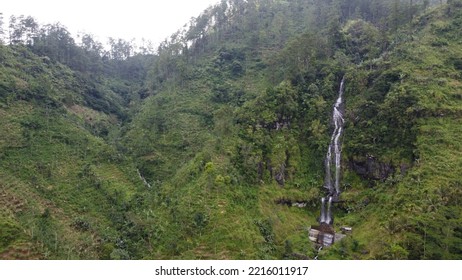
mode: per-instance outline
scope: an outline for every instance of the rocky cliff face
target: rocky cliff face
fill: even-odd
[[[382,181],[386,180],[389,176],[395,172],[395,168],[392,163],[381,162],[373,156],[367,156],[362,159],[349,159],[349,167],[355,172],[363,178],[369,180],[378,180]]]

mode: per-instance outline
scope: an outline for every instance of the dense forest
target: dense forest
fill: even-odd
[[[96,41],[92,35],[73,36],[59,23],[40,26],[32,16],[14,16],[0,20],[0,259],[315,259],[460,259],[462,255],[462,141],[462,35],[462,0],[223,0],[196,17],[154,49],[151,44],[136,45],[123,39],[109,38],[107,45]],[[321,199],[324,195],[324,161],[333,128],[332,105],[336,100],[342,78],[345,82],[345,126],[342,142],[341,203],[334,205],[334,226],[337,232],[344,226],[354,229],[346,237],[321,251],[308,238],[309,226],[318,224]]]

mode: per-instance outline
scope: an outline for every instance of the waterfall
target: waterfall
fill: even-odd
[[[326,219],[327,218],[325,223],[328,224],[332,224],[333,222],[332,210],[331,210],[333,198],[331,195],[329,198],[327,209]]]
[[[343,115],[343,103],[344,85],[345,79],[343,76],[340,86],[338,99],[337,99],[333,109],[333,116],[334,130],[332,134],[325,161],[325,186],[329,191],[329,196],[333,196],[337,199],[340,194],[340,189],[341,155],[341,146],[340,139],[342,135],[343,131],[344,120]],[[334,183],[332,183],[332,163],[334,157],[334,165],[335,171]]]
[[[323,246],[320,246],[318,249],[316,256],[315,255],[314,260],[318,260],[319,253],[320,253],[323,248]]]
[[[138,173],[140,179],[146,187],[150,189],[152,188],[150,184],[147,181],[142,175],[139,169],[137,169],[137,173]]]
[[[325,199],[324,196],[321,200],[321,208],[320,223],[326,223],[327,217],[326,218],[325,203]]]
[[[332,196],[329,196],[327,202],[327,207],[326,204],[326,198],[323,197],[321,200],[321,213],[320,218],[319,220],[320,224],[332,224],[333,222],[332,208],[333,198]]]
[[[343,116],[344,108],[343,100],[345,77],[343,77],[340,84],[339,95],[333,107],[333,117],[334,129],[325,159],[325,179],[324,186],[328,191],[328,196],[321,199],[321,212],[320,223],[329,224],[329,225],[333,223],[332,204],[334,201],[338,201],[341,192],[340,189],[341,165],[341,138],[343,131],[344,120]]]

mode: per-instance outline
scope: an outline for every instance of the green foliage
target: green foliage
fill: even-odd
[[[351,170],[346,179],[354,184],[345,195],[349,198],[357,201],[336,212],[338,222],[347,222],[359,227],[359,238],[344,240],[325,257],[334,258],[421,258],[423,253],[420,243],[421,231],[404,236],[404,223],[415,230],[419,226],[411,223],[405,214],[391,218],[383,213],[394,210],[391,205],[402,205],[402,200],[391,203],[387,197],[395,193],[407,178],[406,171],[419,156],[419,118],[434,115],[424,110],[440,110],[425,101],[420,76],[413,77],[412,67],[426,63],[420,69],[436,69],[446,76],[437,59],[427,51],[427,47],[452,46],[451,39],[432,40],[424,37],[424,47],[418,48],[409,38],[406,26],[394,33],[392,25],[408,22],[408,15],[416,16],[416,10],[408,10],[401,6],[395,11],[390,3],[350,3],[349,11],[358,10],[356,15],[341,14],[337,19],[333,18],[317,31],[312,29],[296,37],[286,35],[269,42],[264,31],[257,35],[249,30],[241,36],[228,31],[228,38],[235,37],[237,43],[230,45],[219,31],[209,35],[204,31],[207,25],[207,15],[200,17],[188,36],[195,43],[185,55],[180,55],[181,40],[166,44],[161,54],[163,61],[154,67],[159,79],[153,88],[159,95],[148,100],[126,139],[135,139],[141,127],[147,131],[133,148],[141,160],[150,163],[144,167],[152,179],[171,177],[177,164],[182,164],[181,175],[161,184],[166,209],[156,209],[172,221],[171,230],[179,230],[175,242],[160,237],[161,252],[175,257],[185,251],[194,256],[203,254],[197,245],[192,240],[214,239],[224,225],[207,213],[238,213],[222,206],[225,201],[239,207],[251,208],[251,202],[255,200],[252,189],[263,188],[275,183],[289,190],[284,195],[308,197],[316,212],[322,175],[322,159],[329,139],[331,104],[335,99],[341,77],[346,73],[347,87],[347,127],[344,141],[345,161],[356,162],[372,158],[375,166],[393,171],[369,170],[385,178],[384,186],[391,188],[388,194],[380,182],[365,182]],[[270,193],[256,215],[257,231],[263,239],[257,249],[260,259],[280,256],[286,251],[299,251],[303,246],[287,249],[284,229],[275,222],[269,226],[265,210],[280,194]],[[209,104],[207,110],[213,111],[213,131],[193,118],[189,122],[189,127],[184,127],[181,114],[186,106],[189,112],[203,112],[203,107],[198,105],[199,100]],[[426,241],[425,255],[436,259],[444,255],[429,255],[441,246]],[[200,130],[203,141],[194,142],[192,133],[187,133],[191,127]],[[199,229],[200,235],[182,243],[180,236],[192,233]],[[188,149],[208,155],[200,160],[189,157]],[[382,246],[378,237],[385,232],[389,243]],[[288,219],[278,210],[274,221]],[[391,234],[400,234],[400,243],[392,242]],[[331,7],[324,3],[319,5],[324,14]],[[246,21],[243,26],[256,26],[261,23]],[[186,199],[178,199],[177,192],[187,193]],[[434,96],[445,102],[445,98],[435,90]],[[274,21],[274,25],[285,29],[284,23]],[[419,52],[429,58],[426,62],[419,58]],[[263,79],[258,72],[261,68],[266,69]],[[364,189],[367,184],[377,186],[372,190]],[[251,86],[249,80],[254,83],[261,79],[268,80]],[[439,85],[447,85],[449,81],[440,79]],[[220,6],[209,13],[218,12],[225,7]],[[186,61],[190,62],[189,68],[180,66]],[[220,204],[219,211],[212,208],[215,203]],[[309,191],[309,195],[300,195],[299,191]],[[236,13],[239,17],[240,6],[236,4]],[[451,233],[445,242],[453,242]],[[294,0],[288,5],[302,5]],[[182,135],[180,143],[175,135]],[[242,228],[249,235],[251,229]],[[187,149],[181,143],[190,143]],[[230,129],[229,118],[234,122]],[[165,149],[171,145],[176,149]],[[454,68],[458,67],[455,59]]]
[[[261,235],[262,235],[266,242],[270,244],[274,242],[274,235],[272,227],[271,222],[270,220],[265,220],[261,221],[256,221],[255,223],[257,226],[259,230]]]
[[[133,55],[133,46],[122,40],[112,39],[110,54],[88,34],[79,47],[62,25],[47,25],[36,31],[33,18],[16,18],[11,46],[0,46],[0,248],[8,256],[23,242],[32,244],[40,258],[55,259],[261,259],[291,258],[299,255],[313,257],[318,253],[308,239],[306,228],[317,223],[322,192],[323,162],[332,129],[332,105],[337,97],[342,76],[346,81],[345,132],[343,142],[343,202],[335,205],[335,226],[354,226],[353,233],[318,254],[321,259],[457,259],[461,256],[460,163],[461,58],[459,1],[449,1],[447,6],[427,10],[428,1],[340,1],[250,1],[222,1],[191,21],[191,26],[162,43],[156,55]],[[303,209],[293,206],[290,202],[306,204]]]
[[[355,58],[355,63],[359,63],[365,60],[370,60],[378,57],[382,51],[382,46],[386,45],[386,42],[381,42],[380,31],[373,25],[369,23],[362,20],[354,20],[346,23],[344,30],[345,34],[346,48],[350,55]]]
[[[4,220],[3,216],[0,221],[0,251],[1,251],[6,248],[20,236],[21,232],[21,231],[18,225],[8,219]]]

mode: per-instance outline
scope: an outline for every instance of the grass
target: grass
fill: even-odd
[[[272,259],[291,258],[294,252],[312,258],[317,254],[315,246],[308,239],[308,226],[318,224],[323,175],[322,167],[329,134],[330,102],[338,87],[339,64],[328,59],[316,61],[320,66],[280,84],[258,59],[218,65],[217,60],[222,50],[211,51],[192,64],[184,67],[184,80],[167,80],[162,88],[151,88],[150,96],[137,106],[121,109],[125,101],[112,90],[118,89],[136,96],[127,85],[114,79],[86,86],[67,66],[44,61],[22,47],[12,48],[0,46],[0,132],[0,258],[89,259],[108,258],[201,259]],[[398,31],[404,39],[390,47],[387,54],[367,66],[350,66],[347,71],[347,124],[344,140],[343,203],[335,208],[335,228],[352,225],[354,233],[320,253],[320,259],[457,259],[461,254],[461,214],[460,206],[462,162],[461,127],[462,51],[456,20],[445,16],[443,9],[426,13],[428,24],[416,17],[412,24]],[[394,166],[395,172],[383,180],[361,178],[347,163],[368,159]],[[307,201],[307,208],[290,207],[276,203],[281,199]],[[293,46],[302,45],[312,37],[301,37],[293,40]],[[147,188],[138,176],[137,168],[153,187]],[[278,59],[269,58],[264,62],[278,68]],[[277,171],[284,175],[284,184],[275,180]],[[127,110],[132,115],[124,121],[120,118]],[[237,65],[244,65],[245,74],[238,71]],[[285,50],[284,58],[291,58],[292,52]],[[251,51],[236,49],[250,57]],[[278,128],[282,118],[286,128]]]

